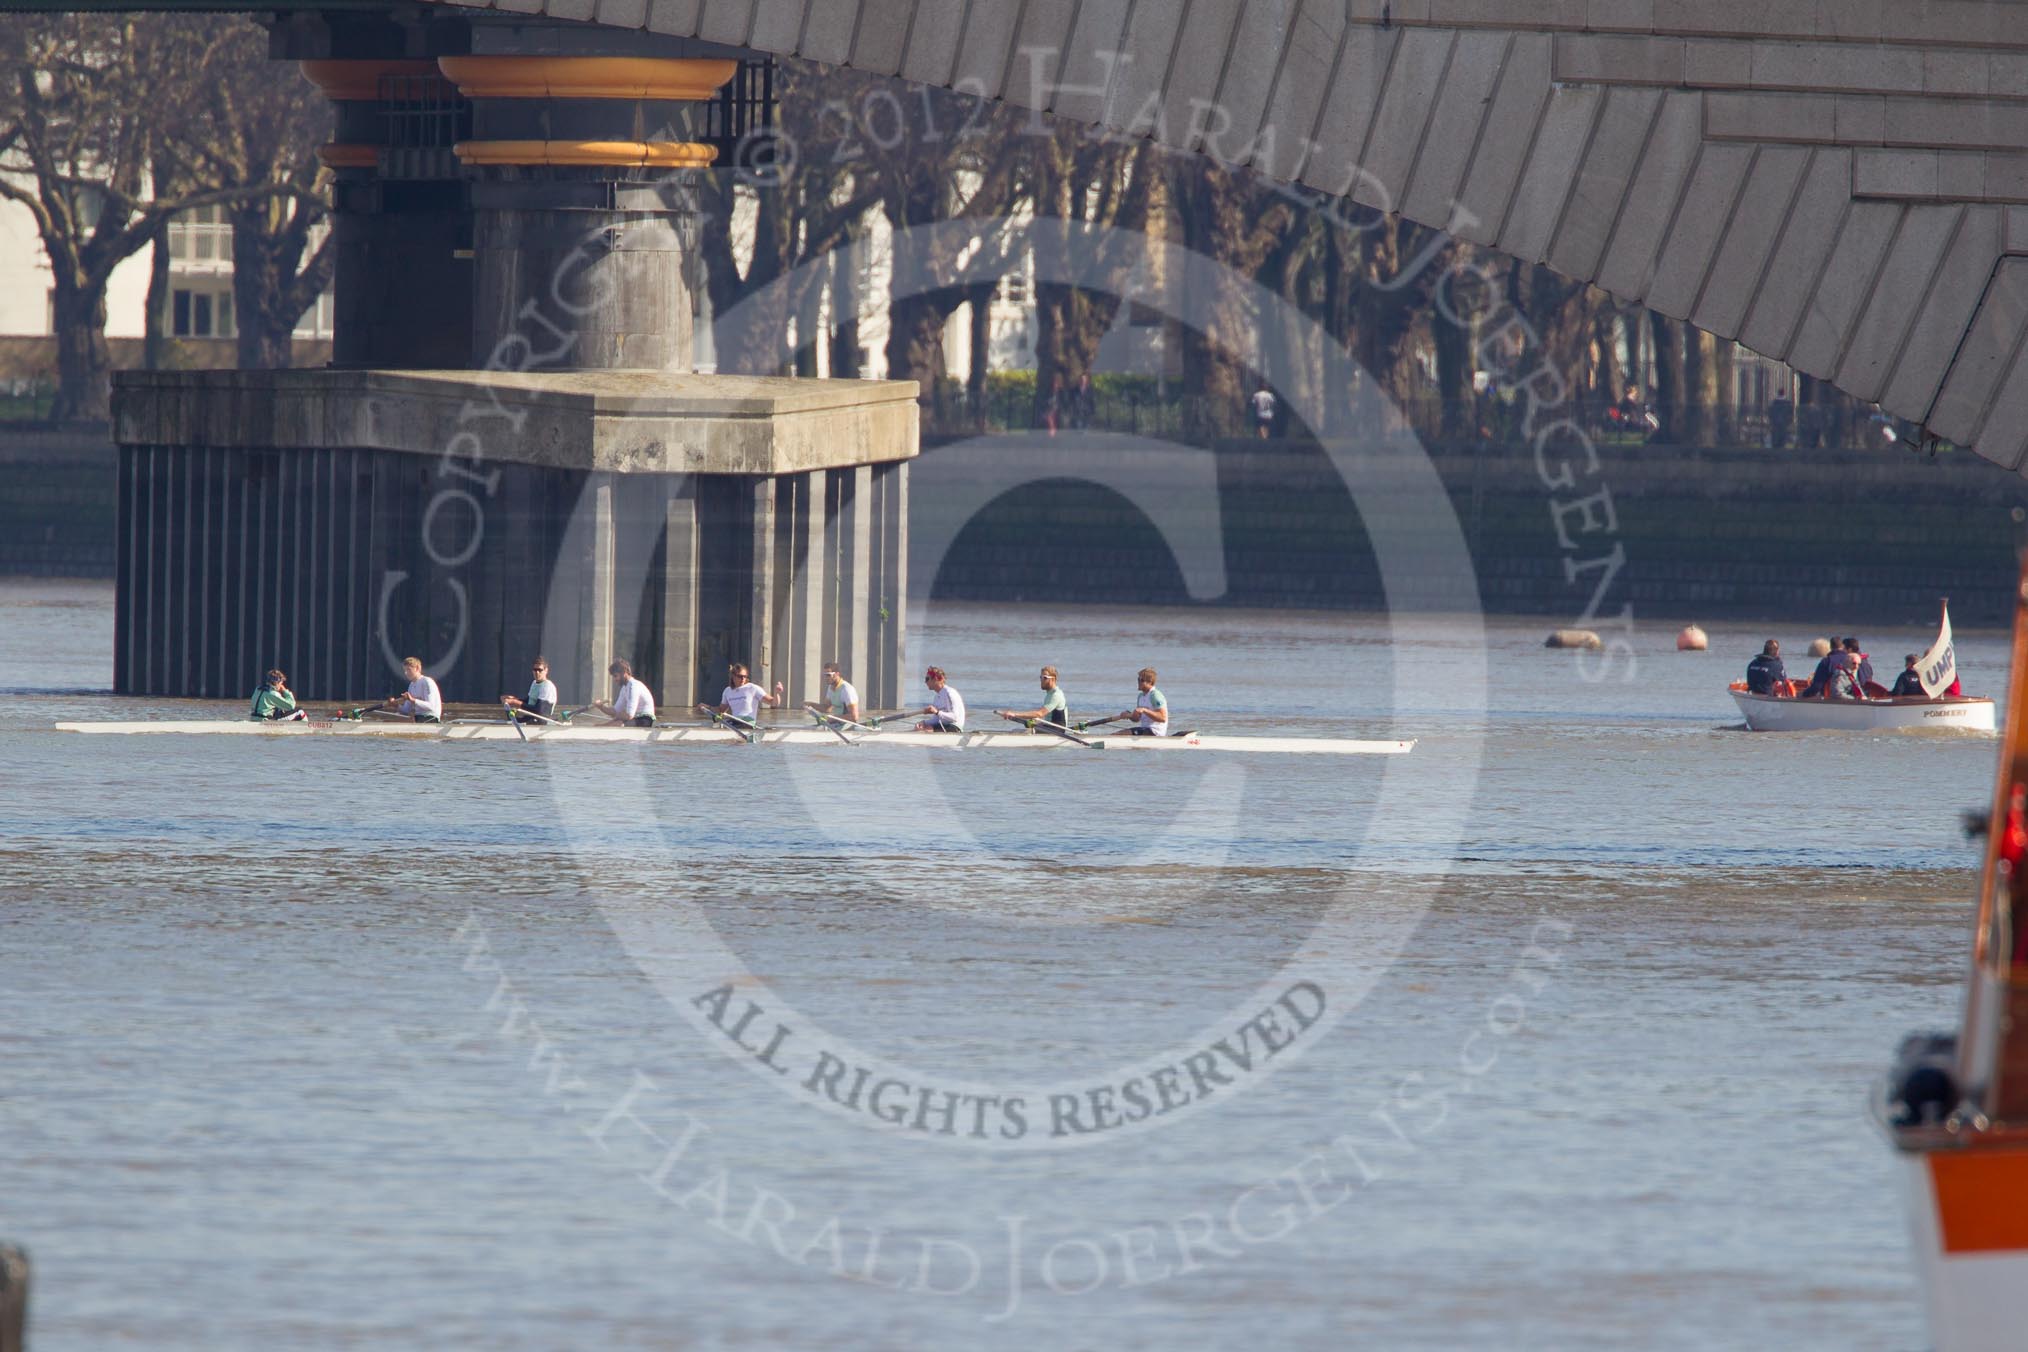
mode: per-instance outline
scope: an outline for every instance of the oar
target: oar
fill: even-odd
[[[881,724],[912,720],[919,720],[939,715],[931,706],[915,706],[907,708],[887,710],[865,716],[865,724],[877,726]]]
[[[920,709],[897,711],[869,717],[866,722],[876,731],[889,724],[926,720],[939,716],[933,713],[927,713]]]
[[[332,716],[335,721],[360,721],[366,712],[380,706],[370,705],[348,710],[342,709],[334,710]]]
[[[802,708],[814,718],[827,724],[836,724],[863,733],[874,733],[878,729],[863,722],[856,722],[839,715],[825,711],[819,707],[806,704]]]
[[[1043,732],[1088,748],[1097,748],[1100,744],[1080,736],[1068,729],[1046,719],[1028,719],[1018,718],[1003,711],[996,711],[1003,717],[1020,724],[1031,732]]]
[[[761,730],[757,725],[731,715],[723,713],[706,705],[698,705],[698,710],[708,713],[712,724],[739,735],[750,746],[758,743]]]
[[[858,745],[844,730],[849,728],[865,733],[877,733],[877,729],[805,706],[807,711],[819,726],[831,731],[843,742],[848,745]]]
[[[1080,722],[1073,725],[1074,730],[1080,732],[1121,721],[1121,716],[1115,715],[1103,718]]]
[[[521,720],[517,715],[514,706],[503,703],[503,707],[507,712],[508,720],[517,732],[520,740],[525,744],[528,740],[528,735],[526,729]]]
[[[1048,720],[1035,720],[1030,725],[1032,731],[1040,731],[1066,740],[1087,748],[1097,749],[1100,744],[1077,734],[1067,728],[1061,727]]]

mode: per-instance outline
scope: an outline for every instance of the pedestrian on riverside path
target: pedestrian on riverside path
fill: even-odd
[[[1082,430],[1091,427],[1095,413],[1095,393],[1091,376],[1088,372],[1080,376],[1078,384],[1072,393],[1070,404],[1070,422],[1074,429]]]
[[[1277,399],[1272,391],[1264,385],[1251,396],[1250,403],[1258,439],[1268,439],[1272,436],[1277,410]]]

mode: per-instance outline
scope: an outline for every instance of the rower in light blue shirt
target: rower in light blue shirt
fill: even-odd
[[[823,680],[827,688],[826,702],[830,705],[827,711],[824,703],[806,702],[804,707],[824,718],[856,725],[862,723],[859,694],[854,686],[844,678],[840,666],[835,662],[829,662],[822,669]]]
[[[1154,668],[1144,668],[1137,674],[1138,694],[1135,708],[1116,715],[1120,721],[1130,721],[1134,725],[1115,735],[1164,737],[1170,734],[1171,726],[1168,702],[1156,684],[1158,674]]]

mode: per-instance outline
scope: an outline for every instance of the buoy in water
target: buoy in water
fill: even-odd
[[[1831,649],[1830,641],[1826,638],[1819,638],[1812,641],[1807,650],[1807,656],[1817,658],[1828,655]]]
[[[1676,650],[1684,652],[1700,652],[1708,650],[1708,635],[1698,626],[1693,624],[1687,626],[1680,631],[1676,639]]]
[[[1550,634],[1544,644],[1545,648],[1560,649],[1585,649],[1596,650],[1604,646],[1599,636],[1593,631],[1573,629],[1559,629]]]

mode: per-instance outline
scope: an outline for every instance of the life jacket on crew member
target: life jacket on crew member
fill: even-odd
[[[2018,782],[2012,786],[2004,822],[1994,824],[1999,833],[1997,858],[2007,882],[2007,903],[2018,918],[2022,913],[2022,891],[2019,879],[2024,856],[2028,856],[2028,787]],[[2016,923],[2014,930],[2012,961],[2017,964],[2028,962],[2028,925]]]

